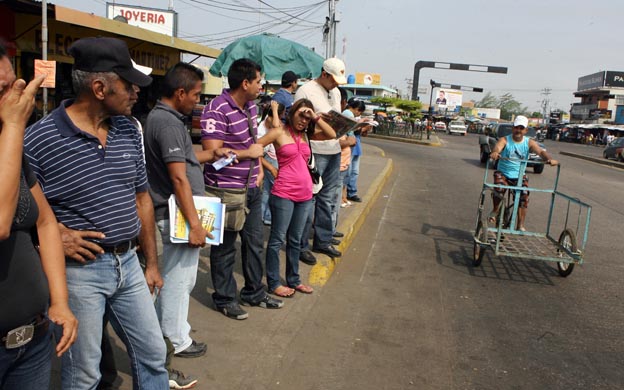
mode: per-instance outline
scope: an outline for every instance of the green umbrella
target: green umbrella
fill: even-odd
[[[265,34],[251,36],[242,38],[228,45],[221,53],[209,70],[210,74],[217,77],[226,76],[231,65],[236,59],[247,58],[252,60],[260,65],[267,80],[281,80],[282,74],[290,69],[301,78],[314,78],[320,74],[324,58],[310,49],[298,43],[270,34]]]

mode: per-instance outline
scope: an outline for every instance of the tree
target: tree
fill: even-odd
[[[476,103],[475,106],[481,108],[496,108],[500,109],[501,115],[500,113],[501,119],[511,120],[514,115],[528,115],[528,109],[515,99],[511,93],[506,93],[497,98],[489,92],[487,92],[483,99]]]
[[[385,108],[386,107],[394,106],[394,104],[398,99],[390,97],[384,96],[375,96],[377,97],[373,97],[369,100],[374,104],[377,104]]]
[[[475,107],[482,108],[499,108],[499,99],[494,96],[491,92],[487,92],[481,100],[475,103]]]
[[[420,101],[406,100],[397,100],[394,102],[394,106],[400,109],[404,112],[409,114],[409,118],[413,121],[413,119],[419,118],[422,116],[421,112],[422,104]]]
[[[543,114],[537,111],[533,111],[535,112],[532,112],[530,116],[534,118],[542,118],[543,116]]]

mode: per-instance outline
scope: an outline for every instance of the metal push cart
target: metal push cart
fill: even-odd
[[[517,186],[498,185],[488,182],[490,163],[488,159],[484,175],[483,186],[479,200],[477,218],[474,239],[473,258],[472,262],[475,267],[481,264],[485,251],[489,248],[497,255],[553,262],[556,263],[559,274],[563,277],[570,275],[575,265],[583,263],[591,216],[591,206],[575,198],[562,193],[557,190],[561,168],[558,164],[553,187],[548,189],[522,187],[522,178],[525,173],[528,160],[511,159],[520,162],[520,172]],[[520,197],[522,190],[534,193],[539,192],[550,194],[550,204],[545,232],[522,231],[516,228]],[[489,194],[499,195],[494,190],[498,188],[507,189],[495,218],[496,224],[489,221],[490,214],[486,211],[492,208]]]

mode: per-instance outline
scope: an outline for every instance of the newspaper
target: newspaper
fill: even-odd
[[[336,138],[339,138],[346,134],[350,132],[355,132],[361,130],[365,127],[370,125],[375,126],[379,124],[375,121],[359,122],[352,118],[346,116],[334,110],[330,110],[323,119],[335,130],[336,134]]]
[[[201,223],[205,230],[212,234],[213,238],[206,237],[206,243],[210,245],[218,245],[223,243],[225,204],[222,204],[220,199],[216,197],[193,196],[194,203]],[[170,227],[170,239],[172,243],[187,243],[190,230],[188,223],[183,214],[177,205],[175,195],[171,195],[168,202],[169,207]]]

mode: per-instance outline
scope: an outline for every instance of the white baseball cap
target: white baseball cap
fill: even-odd
[[[513,124],[514,127],[519,126],[528,127],[528,118],[525,116],[520,115],[516,117]]]
[[[336,83],[340,85],[348,83],[345,76],[345,65],[343,61],[339,59],[334,57],[335,58],[330,58],[325,60],[323,64],[323,70],[327,73],[333,76]]]
[[[150,75],[151,74],[153,69],[150,67],[139,65],[133,60],[131,60],[133,67],[137,70],[146,75]]]

